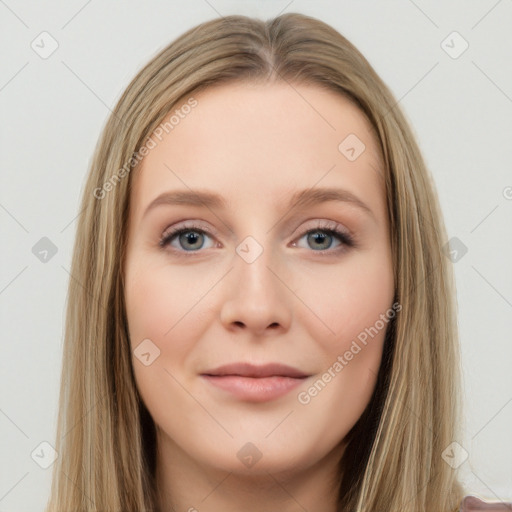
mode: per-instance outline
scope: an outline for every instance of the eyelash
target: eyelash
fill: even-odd
[[[322,254],[328,253],[329,254],[344,252],[351,248],[356,247],[356,243],[352,236],[345,232],[338,229],[336,223],[328,222],[319,222],[315,228],[307,230],[300,235],[299,240],[310,233],[321,232],[337,238],[341,243],[337,248],[333,249],[311,251]],[[159,242],[159,246],[163,249],[175,238],[184,233],[193,232],[214,236],[211,231],[194,224],[188,225],[173,229],[169,232],[165,231]],[[179,256],[193,254],[202,252],[201,250],[191,251],[177,250],[173,248],[172,251]]]

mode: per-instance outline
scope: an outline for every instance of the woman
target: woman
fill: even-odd
[[[300,14],[287,14],[266,22],[237,15],[211,21],[189,30],[152,59],[129,85],[108,121],[94,157],[84,193],[71,274],[57,443],[58,457],[48,511],[293,510],[380,512],[458,511],[465,493],[455,474],[463,452],[460,442],[459,362],[451,265],[445,254],[446,234],[435,190],[410,129],[390,91],[356,48],[327,24]]]

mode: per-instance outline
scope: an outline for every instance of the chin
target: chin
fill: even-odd
[[[244,477],[268,477],[269,473],[275,476],[280,475],[283,479],[300,471],[304,471],[318,463],[323,455],[313,446],[302,446],[300,450],[291,446],[284,446],[277,437],[275,440],[263,439],[257,439],[253,442],[247,440],[233,439],[219,443],[214,442],[206,446],[194,446],[195,455],[189,452],[203,466],[208,466],[214,469],[235,474]],[[212,446],[217,446],[218,449],[212,450]]]

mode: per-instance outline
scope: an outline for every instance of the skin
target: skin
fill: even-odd
[[[344,449],[344,438],[366,408],[375,386],[386,329],[382,327],[323,389],[305,405],[298,400],[298,393],[306,391],[348,350],[361,332],[373,325],[392,305],[395,290],[381,155],[367,119],[352,103],[339,94],[311,85],[237,83],[212,87],[194,96],[199,104],[149,152],[133,175],[125,268],[125,298],[132,350],[147,338],[161,354],[148,366],[132,357],[137,387],[157,427],[157,481],[163,510],[253,511],[268,510],[334,512],[339,479],[337,466]],[[281,362],[312,375],[297,388],[279,398],[264,402],[244,401],[207,383],[199,374],[223,364],[242,361],[256,363]],[[343,188],[353,193],[371,209],[373,215],[349,202],[328,201],[301,209],[287,206],[292,192],[314,187]],[[144,211],[161,192],[192,189],[213,191],[227,200],[225,210],[187,205],[160,205]],[[187,220],[214,233],[196,234],[197,239],[176,236],[165,248],[158,243],[169,227],[182,227]],[[318,220],[351,233],[358,245],[347,248],[334,234],[318,241],[307,234],[318,230]],[[337,147],[350,134],[355,134],[367,148],[352,162]],[[249,235],[264,251],[250,264],[235,251]],[[236,453],[250,441],[263,456],[249,468]],[[244,448],[254,455],[251,445]]]

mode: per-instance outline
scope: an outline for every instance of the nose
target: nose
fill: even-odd
[[[250,262],[236,253],[233,260],[234,269],[226,276],[225,289],[221,311],[221,322],[229,331],[246,330],[256,336],[264,336],[271,333],[282,333],[287,331],[290,327],[292,316],[293,294],[288,287],[290,278],[280,265],[270,257],[270,251],[263,251],[254,261]]]

